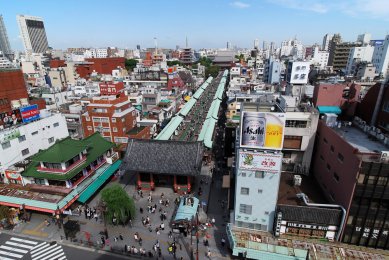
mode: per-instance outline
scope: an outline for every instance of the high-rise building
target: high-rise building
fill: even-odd
[[[228,41],[226,45],[227,50],[231,48],[231,42]]]
[[[331,34],[327,34],[323,37],[323,41],[322,50],[328,51],[329,50],[329,46],[330,42],[332,39],[333,35]]]
[[[389,35],[387,35],[382,45],[378,46],[375,46],[372,58],[372,62],[375,67],[376,71],[375,72],[380,76],[385,77],[389,75]]]
[[[269,45],[267,41],[263,41],[263,50],[268,50],[269,49]]]
[[[334,71],[346,70],[349,55],[350,51],[353,47],[359,47],[363,44],[360,42],[342,42],[342,38],[341,38],[340,34],[335,34],[332,38],[330,42],[329,49],[329,53],[328,66],[332,66]]]
[[[7,58],[11,60],[13,59],[13,55],[8,38],[6,29],[4,24],[2,15],[0,15],[0,50]]]
[[[259,49],[259,39],[255,39],[254,42],[254,47],[255,49]]]
[[[17,20],[24,47],[26,52],[31,53],[44,53],[48,48],[48,43],[45,29],[42,17],[29,16],[21,15],[17,15]]]

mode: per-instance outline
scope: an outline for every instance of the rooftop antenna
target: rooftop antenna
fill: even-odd
[[[155,49],[155,54],[157,54],[157,39],[158,38],[154,37]]]
[[[186,48],[188,48],[188,39],[186,35]]]

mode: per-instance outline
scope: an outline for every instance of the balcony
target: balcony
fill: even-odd
[[[86,155],[79,160],[74,163],[64,170],[62,169],[55,169],[47,168],[37,167],[37,170],[41,172],[54,173],[65,174],[70,171],[77,167],[86,161]]]
[[[119,159],[119,155],[118,152],[114,152],[111,156],[106,158],[106,162],[109,164],[113,164],[115,162]]]

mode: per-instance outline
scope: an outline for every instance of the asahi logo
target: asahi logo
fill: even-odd
[[[248,127],[244,129],[243,134],[256,135],[263,135],[264,133],[264,127],[258,126],[258,128],[254,128]]]

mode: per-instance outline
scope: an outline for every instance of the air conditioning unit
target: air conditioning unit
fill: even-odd
[[[294,177],[293,182],[294,186],[301,186],[302,178],[300,175],[294,175]]]
[[[385,135],[381,133],[379,135],[379,139],[382,140],[384,140],[385,139]]]
[[[383,151],[382,150],[381,155],[380,161],[383,162],[388,162],[389,160],[389,151]]]

